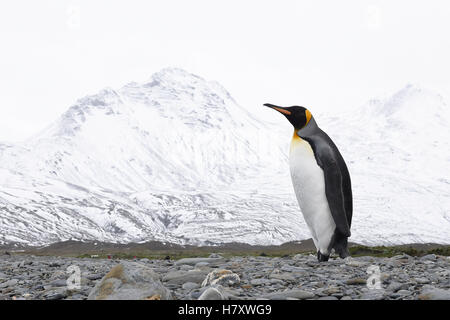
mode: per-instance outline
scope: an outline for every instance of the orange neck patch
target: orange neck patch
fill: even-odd
[[[293,143],[294,141],[298,141],[303,140],[298,136],[297,131],[300,129],[296,129],[295,127],[292,139]]]
[[[308,124],[312,116],[311,112],[310,112],[307,108],[305,112],[306,116],[306,122],[305,126]]]

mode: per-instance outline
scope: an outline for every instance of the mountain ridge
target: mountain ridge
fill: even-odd
[[[237,104],[226,89],[219,84],[178,69],[165,68],[143,83],[131,82],[119,89],[106,88],[95,94],[78,99],[56,122],[22,145],[0,144],[0,226],[2,243],[19,242],[38,245],[72,239],[117,242],[167,241],[182,244],[220,243],[233,241],[254,244],[276,244],[310,238],[291,187],[287,157],[289,124],[279,128],[273,123],[265,123]],[[448,146],[446,131],[449,120],[445,112],[446,104],[439,95],[416,86],[408,85],[391,97],[342,114],[315,116],[319,124],[335,141],[347,162],[352,177],[355,201],[355,210],[351,241],[367,244],[398,244],[412,242],[431,242],[444,243],[450,239],[450,197],[448,193],[450,176],[441,170],[450,160],[450,155],[440,152]],[[422,110],[444,110],[441,118],[434,125],[435,114],[421,116]],[[410,117],[405,116],[409,107],[419,110]]]

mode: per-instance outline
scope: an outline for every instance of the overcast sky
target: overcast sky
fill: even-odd
[[[450,86],[450,8],[449,1],[363,1],[284,1],[214,0],[111,1],[14,0],[0,3],[0,141],[20,141],[39,131],[53,121],[80,97],[94,93],[107,86],[118,88],[131,81],[144,81],[161,68],[171,66],[180,67],[208,79],[219,81],[242,106],[266,116],[271,110],[262,110],[261,104],[267,102],[283,105],[302,105],[312,110],[329,110],[334,113],[345,107],[357,107],[371,98],[393,93],[409,83],[416,83],[447,96]]]

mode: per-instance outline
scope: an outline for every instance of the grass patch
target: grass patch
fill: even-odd
[[[432,253],[438,255],[446,256],[450,256],[450,246],[446,247],[440,248],[438,248],[430,250],[429,251],[430,255]]]
[[[217,253],[226,259],[237,256],[243,257],[250,256],[275,257],[287,257],[293,254],[288,252],[283,251],[277,252],[261,252],[257,251],[253,252],[221,252],[213,251],[209,252],[201,251],[198,252],[192,251],[189,252],[167,252],[155,253],[131,252],[125,253],[121,252],[103,253],[87,253],[79,255],[75,255],[76,258],[87,258],[104,259],[108,259],[108,255],[112,259],[126,260],[141,259],[146,258],[150,260],[166,260],[164,259],[177,260],[187,258],[209,257],[210,253]]]
[[[142,259],[146,258],[150,260],[178,260],[183,258],[198,257],[207,257],[210,255],[203,253],[200,254],[176,252],[154,253],[130,252],[126,253],[120,252],[113,252],[111,253],[98,253],[100,254],[93,253],[77,255],[76,258],[85,258],[108,259],[109,256],[112,259],[128,260],[137,259]]]
[[[142,243],[116,244],[112,243],[69,241],[55,243],[41,248],[35,247],[23,247],[24,250],[10,252],[14,254],[27,254],[45,256],[53,256],[87,258],[107,259],[109,255],[111,259],[122,259],[126,260],[139,259],[162,260],[166,259],[175,260],[194,257],[207,257],[212,253],[217,253],[226,258],[235,256],[272,257],[291,257],[297,254],[316,255],[314,243],[311,239],[299,241],[289,242],[279,245],[266,246],[258,245],[252,245],[241,243],[229,243],[218,245],[207,245],[203,246],[183,245],[153,241]],[[371,247],[349,242],[349,253],[355,257],[362,256],[389,257],[404,254],[412,256],[421,256],[432,253],[445,256],[450,256],[450,245],[444,245],[432,243],[420,244],[416,243],[404,245],[390,246],[377,246]]]
[[[220,252],[214,251],[206,252],[200,249],[199,251],[177,252],[129,252],[91,253],[76,255],[77,258],[92,258],[93,254],[97,259],[107,259],[109,255],[111,259],[129,260],[146,258],[150,260],[165,260],[163,259],[178,260],[184,258],[207,257],[212,253],[218,253],[225,258],[230,258],[236,256],[244,257],[248,256],[273,257],[291,257],[296,254],[302,254],[307,255],[311,254],[316,255],[314,251],[297,252],[279,251],[269,251],[233,252]],[[359,245],[349,247],[350,256],[355,257],[365,256],[382,257],[391,257],[404,254],[420,257],[429,254],[434,254],[444,256],[450,256],[450,246],[444,246],[439,248],[425,249],[421,249],[405,246],[379,246],[371,247]]]
[[[350,255],[355,257],[362,256],[388,257],[392,257],[398,255],[405,254],[418,257],[423,256],[429,254],[435,254],[445,256],[450,256],[450,246],[443,246],[438,248],[422,249],[415,248],[411,246],[393,246],[389,247],[383,246],[369,247],[360,245],[356,245],[349,248]]]

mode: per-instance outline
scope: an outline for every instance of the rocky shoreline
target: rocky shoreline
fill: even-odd
[[[431,254],[420,257],[416,257],[403,254],[390,257],[361,256],[346,259],[332,258],[327,262],[319,263],[314,255],[308,254],[289,255],[281,257],[253,256],[237,256],[225,257],[214,253],[207,257],[184,258],[179,260],[163,259],[103,259],[95,257],[81,258],[53,256],[40,256],[25,254],[8,254],[0,255],[0,300],[57,300],[64,299],[73,300],[96,299],[147,299],[206,300],[210,299],[229,300],[279,299],[296,300],[309,299],[332,300],[378,299],[397,300],[433,300],[450,299],[450,257]]]

